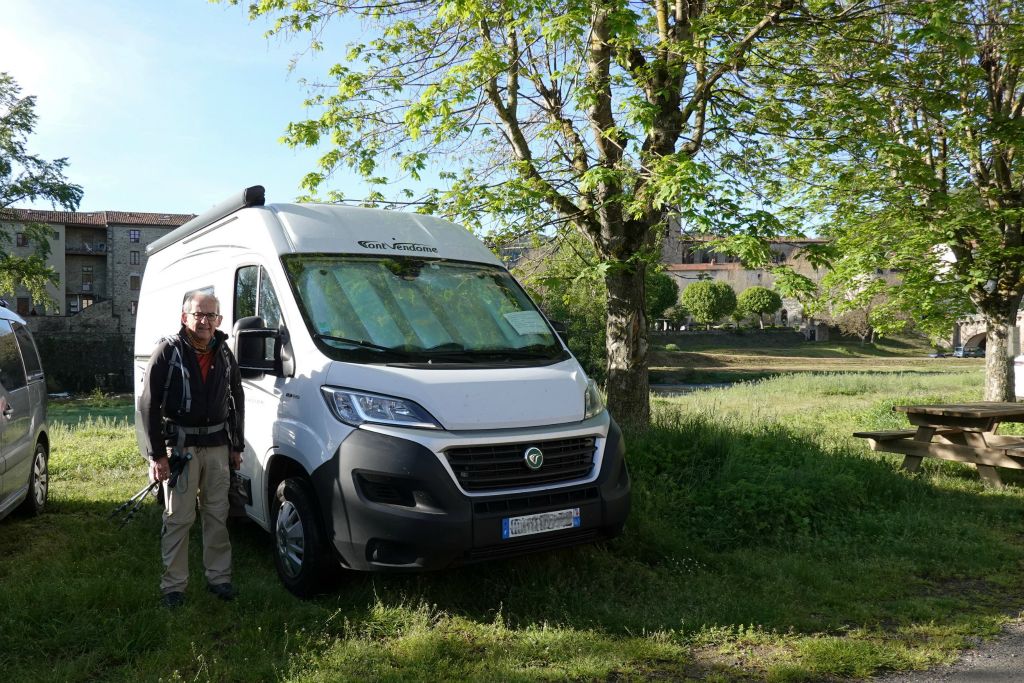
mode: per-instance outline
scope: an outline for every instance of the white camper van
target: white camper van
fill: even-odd
[[[463,227],[430,216],[328,205],[264,203],[263,188],[256,185],[150,244],[140,297],[135,339],[136,399],[150,355],[160,338],[173,333],[185,293],[196,290],[214,293],[221,301],[222,325],[242,369],[246,419],[244,462],[240,474],[246,515],[273,534],[277,568],[284,585],[299,595],[315,592],[323,570],[337,563],[355,570],[428,570],[609,538],[621,532],[629,509],[630,487],[620,432],[604,407],[599,392],[538,309],[493,254]]]

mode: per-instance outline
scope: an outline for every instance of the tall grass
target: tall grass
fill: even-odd
[[[849,435],[855,430],[898,426],[893,403],[977,399],[981,390],[977,374],[877,373],[791,376],[655,401],[651,429],[628,437],[628,459],[634,484],[633,509],[625,533],[614,542],[429,574],[395,575],[343,574],[330,592],[312,601],[297,601],[281,588],[273,571],[269,536],[249,523],[232,528],[239,599],[222,605],[202,590],[198,536],[193,537],[193,583],[185,609],[169,614],[158,608],[158,514],[153,506],[122,530],[106,520],[111,508],[146,482],[129,423],[99,418],[54,427],[52,507],[42,518],[0,521],[0,671],[6,680],[175,680],[232,681],[676,679],[795,681],[853,677],[947,661],[971,636],[992,634],[1024,597],[1024,496],[1017,484],[1000,491],[984,488],[973,469],[953,463],[929,463],[919,475],[902,472],[895,457],[873,453]]]

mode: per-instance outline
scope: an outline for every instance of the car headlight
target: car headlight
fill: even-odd
[[[589,378],[585,392],[585,407],[584,420],[589,419],[601,413],[604,409],[604,405],[602,396],[596,382]]]
[[[395,397],[355,391],[337,387],[322,386],[321,391],[335,417],[341,421],[354,426],[370,423],[429,429],[443,429],[437,420],[421,406],[412,401]]]

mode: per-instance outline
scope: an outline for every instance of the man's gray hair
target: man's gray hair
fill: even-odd
[[[220,303],[218,298],[213,293],[201,290],[194,290],[187,293],[184,298],[182,306],[182,313],[191,313],[191,304],[196,298],[200,296],[211,299],[217,304],[217,311],[219,314]]]

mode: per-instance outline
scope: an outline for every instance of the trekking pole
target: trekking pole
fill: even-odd
[[[141,489],[125,502],[113,510],[110,515],[111,519],[116,516],[134,503],[138,504],[138,502],[145,498],[146,495],[156,489],[160,482],[154,481]]]
[[[147,495],[159,487],[162,482],[154,481],[141,489],[128,500],[113,511],[109,517],[113,518],[123,511],[128,510],[118,526],[122,527],[131,520],[144,502]],[[176,484],[188,461],[192,460],[192,454],[187,452],[181,456],[176,450],[169,460],[171,477],[167,480],[169,487],[173,488]]]
[[[154,481],[130,499],[125,505],[134,502],[121,521],[119,528],[124,526],[132,519],[143,503],[147,494],[157,488],[161,482]]]

